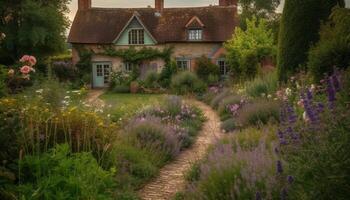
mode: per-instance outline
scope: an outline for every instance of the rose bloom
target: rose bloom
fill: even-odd
[[[34,56],[30,56],[28,62],[32,65],[30,66],[34,66],[37,62],[36,58]]]
[[[30,57],[29,55],[25,55],[21,57],[23,58],[19,59],[21,60],[19,61],[23,63],[29,61]]]
[[[24,74],[29,74],[32,70],[32,68],[28,66],[24,66],[20,68],[21,73]]]

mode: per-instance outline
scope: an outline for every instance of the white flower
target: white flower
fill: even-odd
[[[267,97],[267,98],[271,99],[272,97],[273,96],[269,94]]]
[[[289,88],[286,88],[285,93],[287,96],[291,96],[292,92],[293,91]]]
[[[316,88],[317,87],[313,84],[312,83],[310,90],[311,88],[311,92],[314,92]]]
[[[267,94],[263,93],[262,92],[261,97],[266,97],[266,95]]]
[[[109,114],[106,116],[109,118],[112,116]]]
[[[36,93],[41,93],[39,94],[43,93],[43,89],[38,89],[40,90],[36,90]]]
[[[65,96],[64,99],[70,99],[70,96]]]
[[[304,112],[303,115],[303,119],[305,122],[309,122],[309,119],[306,112]]]

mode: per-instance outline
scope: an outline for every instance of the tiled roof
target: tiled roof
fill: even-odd
[[[138,17],[146,27],[158,43],[177,42],[187,42],[186,26],[193,17],[197,17],[204,24],[203,31],[203,42],[222,42],[227,40],[232,36],[234,29],[238,23],[237,12],[236,7],[210,6],[208,7],[184,8],[164,8],[160,16],[157,17],[155,9],[151,8],[94,8],[87,10],[79,10],[76,15],[71,28],[68,40],[71,43],[96,44],[111,44],[117,37],[134,14],[137,13]]]

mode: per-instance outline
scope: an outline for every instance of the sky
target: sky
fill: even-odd
[[[154,1],[156,0],[92,0],[92,6],[95,7],[118,7],[122,8],[135,7],[146,7],[149,5],[154,6]],[[212,5],[218,5],[218,0],[165,0],[165,7],[181,7],[190,6],[188,7],[195,6],[206,6],[211,4]],[[69,14],[70,21],[71,19],[72,21],[74,17],[77,9],[77,0],[72,0],[72,1],[69,6],[69,7],[71,11]],[[347,7],[350,7],[350,0],[345,0],[347,4]],[[281,1],[284,2],[284,0]]]

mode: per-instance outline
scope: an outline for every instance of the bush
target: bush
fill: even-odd
[[[230,132],[235,130],[236,128],[236,123],[234,118],[230,118],[222,122],[221,127],[221,129],[225,131],[226,132]]]
[[[159,77],[158,73],[155,71],[148,71],[145,77],[144,84],[145,87],[148,88],[153,89],[158,88],[161,86],[158,83]]]
[[[196,59],[196,67],[195,71],[199,78],[206,82],[206,83],[210,84],[217,83],[214,81],[217,81],[220,73],[219,68],[218,66],[213,63],[212,62],[208,57],[204,56],[201,57]]]
[[[172,78],[171,87],[176,94],[182,94],[197,93],[201,93],[205,92],[206,88],[207,87],[205,83],[198,78],[197,75],[188,71],[184,71],[179,73]]]
[[[25,156],[23,160],[20,161],[20,171],[26,175],[21,177],[21,184],[18,186],[19,196],[26,199],[80,199],[113,199],[114,177],[114,170],[110,171],[106,171],[101,168],[93,156],[89,153],[79,153],[71,154],[68,145],[58,145],[52,150],[39,156]]]
[[[323,78],[325,73],[330,74],[332,73],[335,67],[344,69],[350,66],[350,29],[349,31],[350,24],[350,20],[349,16],[350,12],[348,9],[335,8],[337,9],[334,9],[329,22],[322,26],[320,34],[321,37],[319,42],[315,46],[310,49],[309,54],[308,69],[313,78],[316,83]]]
[[[254,80],[246,82],[245,84],[246,92],[249,96],[254,97],[268,96],[270,93],[271,95],[276,93],[278,86],[278,79],[277,74],[275,71],[264,76],[255,78]]]
[[[210,105],[212,107],[215,109],[217,108],[223,99],[231,95],[233,93],[228,89],[224,89],[223,91],[218,94],[211,100]]]
[[[230,111],[229,106],[234,105],[240,105],[242,100],[242,97],[237,95],[231,95],[226,97],[219,103],[218,110],[219,116],[223,118],[228,117],[232,117],[233,115],[234,114]]]
[[[127,131],[130,138],[137,147],[142,148],[155,150],[163,153],[164,157],[168,160],[174,157],[180,152],[181,144],[177,137],[175,132],[170,128],[162,124],[158,118],[150,116],[145,117],[137,118],[133,120],[127,128]]]
[[[178,70],[177,65],[175,61],[170,61],[172,62],[166,63],[166,64],[164,68],[163,68],[159,78],[159,82],[162,87],[165,88],[169,88],[170,86],[172,77],[178,72]]]
[[[111,77],[109,85],[109,89],[113,91],[113,90],[120,91],[126,91],[125,89],[126,87],[130,87],[131,81],[132,83],[132,78],[131,74],[125,72],[119,71],[117,72],[115,72],[111,73]]]
[[[243,77],[250,79],[255,77],[256,76],[260,66],[258,58],[258,56],[255,52],[251,51],[248,51],[250,52],[246,52],[246,54],[243,54],[241,59],[240,66]]]
[[[246,105],[239,111],[237,120],[240,126],[244,127],[257,125],[266,124],[272,120],[273,121],[279,121],[280,111],[280,104],[277,102],[272,102],[265,100],[258,100],[254,102]]]

